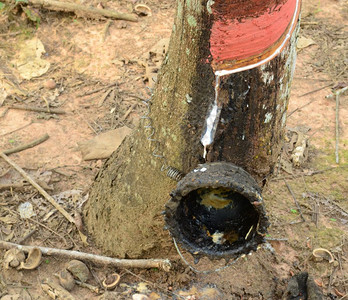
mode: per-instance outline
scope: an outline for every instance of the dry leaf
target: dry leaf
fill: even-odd
[[[0,217],[0,221],[5,223],[8,224],[13,224],[17,223],[17,219],[9,214],[3,217]]]
[[[78,231],[82,242],[85,247],[90,245],[89,244],[87,241],[87,236],[83,234],[79,229]]]
[[[125,126],[101,134],[88,141],[78,143],[79,145],[79,149],[82,153],[83,159],[85,160],[100,159],[107,158],[117,149],[124,139],[124,138],[130,134],[132,130]]]
[[[22,78],[29,80],[34,77],[38,77],[46,73],[50,66],[49,62],[41,58],[41,55],[46,52],[42,43],[39,39],[35,38],[34,39],[28,40],[22,43],[19,47],[19,55],[17,59],[12,62],[16,65],[19,72]]]
[[[301,36],[300,36],[298,40],[297,47],[297,49],[303,49],[312,45],[316,44],[315,41],[309,38],[308,38]]]

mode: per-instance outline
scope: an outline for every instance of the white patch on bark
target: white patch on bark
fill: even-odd
[[[262,73],[261,77],[263,81],[265,84],[269,84],[273,81],[274,77],[274,74],[270,72],[264,71],[262,71]]]
[[[207,146],[209,146],[214,140],[216,130],[220,115],[221,111],[221,107],[218,106],[218,100],[219,82],[220,76],[217,75],[215,79],[216,79],[215,86],[215,97],[213,106],[206,120],[206,129],[201,139],[201,142],[204,147],[203,159],[204,158],[206,158],[207,151],[206,150]]]
[[[208,0],[207,3],[207,10],[209,14],[212,14],[212,8],[211,8],[214,3],[216,2],[212,0]]]
[[[264,123],[269,123],[271,120],[273,116],[272,117],[272,113],[266,113],[265,115],[265,119]]]

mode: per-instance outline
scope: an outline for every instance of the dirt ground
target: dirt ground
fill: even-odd
[[[171,253],[162,253],[173,262],[174,270],[168,273],[158,269],[118,269],[87,263],[90,273],[88,281],[90,288],[75,286],[71,292],[75,299],[131,299],[134,294],[145,294],[151,299],[280,299],[291,276],[302,271],[308,271],[327,299],[348,299],[348,117],[348,104],[347,91],[336,97],[336,93],[348,85],[348,62],[347,29],[348,11],[347,0],[303,0],[301,29],[297,63],[288,111],[287,134],[277,172],[264,191],[264,197],[271,224],[267,238],[269,243],[253,255],[245,257],[227,269],[207,274],[193,272],[183,263],[173,247]],[[30,142],[49,134],[47,140],[31,148],[7,156],[32,176],[56,201],[78,220],[81,205],[88,200],[88,189],[103,163],[102,159],[84,160],[81,151],[81,143],[109,130],[124,127],[135,128],[146,108],[141,99],[146,99],[148,82],[154,74],[148,71],[150,67],[157,67],[162,55],[154,47],[160,41],[165,42],[170,36],[176,4],[174,0],[155,1],[151,0],[143,2],[152,12],[139,18],[139,22],[96,20],[81,15],[34,9],[25,12],[20,6],[2,14],[0,1],[0,150],[4,151]],[[26,180],[5,161],[0,159],[0,241],[102,254],[99,250],[84,241],[84,237]],[[57,276],[66,266],[68,259],[45,255],[39,267],[33,270],[19,270],[6,266],[5,250],[0,250],[1,271],[0,276],[0,299],[71,299],[58,289],[51,288],[51,297],[45,290],[43,282],[58,282]],[[132,12],[138,0],[102,1],[86,0],[83,4],[126,12]],[[120,274],[121,281],[112,293],[104,293],[101,282],[114,271]],[[17,109],[13,107],[24,106],[64,110],[57,114]],[[225,263],[203,260],[194,267],[200,270],[213,269]],[[21,67],[27,57],[38,59],[36,64],[24,72]],[[297,164],[292,156],[299,145],[305,150]],[[31,50],[28,41],[42,45],[44,51]],[[99,293],[93,292],[90,286],[99,287]],[[339,134],[336,140],[336,126]]]

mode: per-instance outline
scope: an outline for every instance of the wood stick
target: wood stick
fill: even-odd
[[[332,83],[329,84],[324,86],[313,90],[305,93],[297,97],[303,97],[313,93],[315,93],[321,90],[331,86],[334,84]]]
[[[5,190],[17,188],[23,188],[24,186],[24,184],[22,183],[14,183],[12,184],[0,184],[0,191]]]
[[[39,138],[29,143],[22,145],[19,146],[11,149],[5,150],[2,152],[7,155],[19,152],[30,148],[35,147],[35,146],[40,144],[47,140],[49,137],[49,136],[46,132],[46,134]]]
[[[64,11],[78,13],[85,13],[96,18],[105,17],[136,22],[138,21],[137,17],[131,14],[117,12],[112,10],[94,8],[81,5],[74,3],[60,1],[52,0],[30,0],[28,4],[32,4],[35,6],[41,6],[47,9],[60,11]]]
[[[129,268],[158,268],[162,269],[167,272],[169,272],[171,268],[171,262],[167,259],[119,259],[87,253],[76,251],[64,250],[55,248],[51,248],[34,246],[25,246],[9,242],[0,241],[0,248],[5,249],[9,249],[16,248],[25,252],[29,252],[32,248],[39,248],[43,255],[50,256],[55,256],[92,262],[92,263],[100,265],[106,265],[110,267]]]
[[[0,136],[1,137],[8,135],[20,130],[25,128],[26,127],[30,126],[30,125],[34,123],[31,121],[29,123],[18,128],[9,132],[2,134]]]
[[[336,102],[335,121],[335,130],[336,136],[335,147],[335,151],[336,163],[339,164],[339,95],[344,92],[348,89],[348,87],[345,87],[335,92],[336,98]]]
[[[336,102],[335,119],[335,154],[336,164],[339,164],[339,93],[336,93]]]
[[[134,109],[137,105],[139,103],[135,103],[132,105],[131,106],[120,120],[121,123],[125,121],[129,115]]]
[[[29,111],[42,112],[54,114],[66,114],[66,112],[64,110],[52,108],[47,109],[47,108],[36,107],[21,105],[13,105],[8,107],[11,109],[27,110]]]
[[[34,229],[32,230],[26,235],[19,240],[18,239],[18,244],[22,244],[35,233],[38,231],[35,229]]]
[[[116,84],[117,86],[117,82],[115,82],[106,86],[100,87],[96,89],[82,93],[82,94],[77,95],[77,97],[81,97],[93,94],[110,88],[115,86]]]
[[[303,222],[307,222],[306,221],[302,213],[302,211],[298,202],[297,201],[297,200],[291,188],[288,184],[286,180],[284,178],[284,183],[286,184],[287,188],[291,195],[300,214],[301,218]]]
[[[39,191],[41,195],[53,205],[67,220],[75,225],[75,221],[73,217],[62,207],[38,184],[19,166],[10,159],[7,155],[2,152],[0,152],[0,156],[9,164],[14,168],[31,184]]]

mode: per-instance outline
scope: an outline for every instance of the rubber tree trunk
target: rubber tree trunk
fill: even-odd
[[[187,173],[193,169],[200,163],[216,161],[226,161],[234,163],[249,172],[261,186],[272,172],[278,156],[284,127],[292,74],[295,62],[295,48],[296,30],[290,27],[292,12],[288,18],[289,22],[279,38],[263,48],[260,54],[250,53],[246,56],[234,57],[235,53],[227,53],[228,47],[224,49],[227,40],[220,32],[226,32],[243,23],[243,18],[250,18],[272,13],[271,6],[276,12],[286,1],[280,4],[273,0],[253,1],[233,1],[179,0],[168,53],[162,67],[151,104],[150,119],[145,119],[143,125],[136,130],[106,162],[97,176],[91,189],[90,198],[84,210],[84,215],[87,226],[95,241],[106,253],[120,257],[137,257],[149,254],[163,253],[163,248],[170,245],[169,235],[163,229],[163,218],[160,214],[176,183],[160,171],[163,166],[172,166]],[[248,70],[248,65],[256,64],[271,55],[275,53],[270,61]],[[228,70],[227,75],[216,76],[216,71]],[[217,112],[214,119],[212,112],[215,105]],[[253,2],[259,10],[255,13],[255,7],[248,2]],[[287,0],[298,5],[299,1]],[[239,68],[246,70],[232,73]],[[229,23],[226,19],[234,21]]]

